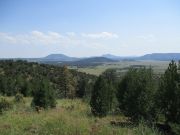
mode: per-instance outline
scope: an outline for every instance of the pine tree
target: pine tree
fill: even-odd
[[[46,108],[52,107],[50,108],[52,108],[56,106],[55,96],[54,92],[51,88],[49,84],[49,81],[44,79],[41,80],[36,82],[38,82],[38,87],[36,88],[38,88],[34,93],[33,95],[32,106],[36,107],[35,106]]]
[[[154,105],[155,92],[154,85],[153,74],[152,69],[144,69],[146,68],[138,69],[132,69],[134,68],[130,69],[124,77],[119,84],[118,88],[118,92],[117,96],[119,103],[119,107],[122,112],[127,116],[131,118],[131,120],[136,121],[138,121],[142,119],[149,120],[154,120],[156,115]]]
[[[5,95],[7,91],[7,78],[4,76],[0,76],[0,94]]]
[[[169,66],[165,72],[165,74],[161,77],[160,86],[157,95],[157,102],[160,109],[165,116],[167,124],[169,122],[175,122],[180,123],[180,74],[178,70],[178,68],[175,62],[173,61],[170,62]]]
[[[107,80],[108,86],[108,95],[109,107],[109,111],[110,111],[114,112],[112,111],[118,108],[117,107],[118,102],[116,96],[117,90],[116,92],[117,88],[118,82],[117,72],[116,74],[116,69],[107,69],[106,71],[102,73],[103,78]]]
[[[113,93],[112,91],[114,90],[112,86],[113,85],[109,85],[107,80],[102,77],[104,76],[99,76],[96,82],[95,83],[94,88],[92,92],[90,104],[92,113],[93,113],[93,115],[101,117],[106,116],[107,114],[110,110],[112,106],[111,101],[112,103],[112,97],[111,93]]]
[[[86,91],[87,83],[85,79],[86,78],[82,78],[82,79],[78,81],[78,87],[77,85],[78,89],[76,93],[76,96],[80,98],[82,98],[84,96]]]
[[[67,98],[71,98],[71,99],[75,97],[76,91],[76,81],[72,74],[71,73],[68,69],[67,66],[63,66],[62,72],[61,83],[61,88],[64,94],[64,97]]]

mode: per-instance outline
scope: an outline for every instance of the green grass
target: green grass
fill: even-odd
[[[142,122],[139,126],[132,128],[127,127],[123,128],[116,126],[111,126],[109,121],[115,120],[122,121],[126,121],[125,116],[108,116],[104,118],[96,118],[91,115],[90,108],[88,104],[83,102],[79,99],[71,100],[57,100],[57,108],[55,109],[43,110],[39,113],[33,111],[30,107],[31,98],[25,98],[26,104],[14,105],[13,109],[6,112],[0,116],[0,135],[57,135],[158,135],[157,131],[153,129],[147,127]],[[13,100],[13,98],[9,98],[9,100]]]
[[[106,63],[105,63],[102,65],[90,67],[80,68],[77,69],[78,71],[87,73],[95,75],[99,75],[107,69],[113,68],[117,68],[122,69],[127,68],[134,65],[143,65],[147,67],[151,66],[153,68],[154,72],[159,74],[160,72],[160,74],[164,72],[167,67],[168,67],[169,61],[120,61],[122,62]]]

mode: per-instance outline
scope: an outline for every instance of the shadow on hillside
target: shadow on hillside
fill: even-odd
[[[172,130],[172,128],[167,124],[163,124],[157,123],[155,125],[154,123],[154,127],[157,129],[159,129],[157,130],[165,135],[176,135]]]
[[[126,122],[116,121],[112,121],[109,123],[113,126],[116,126],[124,128],[126,127],[131,128],[133,128],[137,126],[135,123],[131,122]]]
[[[156,123],[152,125],[147,125],[151,128],[154,127],[156,129],[161,133],[164,135],[176,135],[172,130],[172,129],[169,125],[165,124]],[[110,121],[110,124],[113,126],[117,126],[123,128],[134,128],[138,126],[138,125],[132,122],[126,122],[114,121]]]

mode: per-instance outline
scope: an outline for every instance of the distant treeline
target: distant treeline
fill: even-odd
[[[22,93],[25,96],[31,96],[35,93],[38,88],[40,83],[44,80],[49,83],[52,90],[54,91],[57,98],[64,98],[85,97],[90,97],[91,92],[95,79],[96,81],[96,76],[91,75],[84,73],[78,72],[74,70],[70,70],[65,66],[62,67],[58,66],[48,65],[44,64],[40,64],[33,62],[28,62],[20,60],[1,60],[0,63],[0,94],[3,95],[12,96],[18,93]]]

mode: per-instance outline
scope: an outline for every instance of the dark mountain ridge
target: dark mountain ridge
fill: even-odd
[[[71,57],[63,54],[51,54],[45,57],[39,58],[5,58],[7,59],[22,60],[26,60],[32,62],[48,63],[51,64],[58,64],[60,63],[70,65],[89,65],[101,63],[110,62],[115,62],[125,60],[129,61],[133,60],[150,60],[165,61],[176,60],[174,61],[180,60],[180,53],[154,53],[150,54],[146,54],[142,56],[118,56],[110,54],[105,54],[100,56],[86,57],[79,58],[75,57]]]
[[[138,57],[139,60],[157,60],[164,61],[177,60],[175,61],[180,60],[180,53],[153,53],[151,54],[147,54],[143,56]]]
[[[179,60],[180,58],[180,53],[153,53],[151,54],[146,54],[142,56],[120,56],[109,54],[104,54],[100,56],[84,57],[79,58],[75,57],[71,57],[63,54],[51,54],[45,57],[41,58],[35,58],[37,59],[33,58],[36,60],[47,61],[53,61],[66,62],[66,61],[70,62],[79,61],[83,61],[96,62],[96,61],[99,62],[102,60],[102,62],[106,62],[106,61],[108,62],[110,60],[116,60],[114,61],[121,60],[162,60],[166,61],[166,60],[168,61],[173,59],[174,60]],[[107,58],[105,59],[102,58]]]

